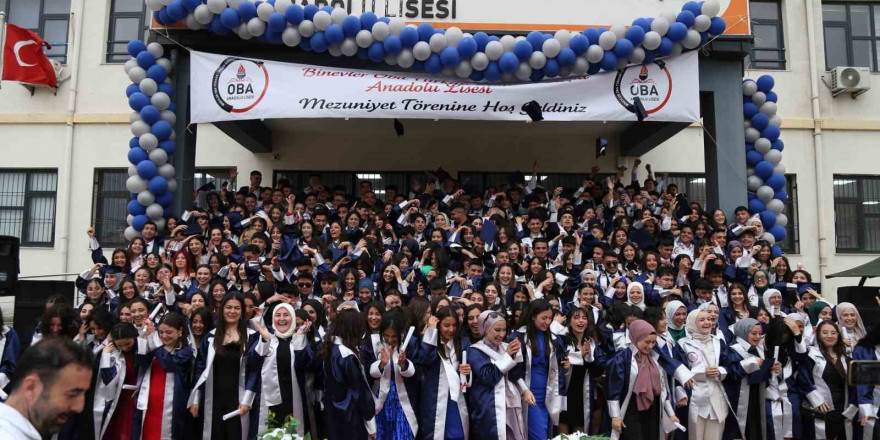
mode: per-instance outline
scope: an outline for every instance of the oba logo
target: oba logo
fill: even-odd
[[[240,58],[229,57],[223,61],[213,75],[212,91],[216,103],[225,111],[231,113],[245,113],[257,106],[265,95],[269,84],[269,75],[264,63]]]
[[[619,103],[629,111],[635,113],[633,103],[635,98],[639,98],[646,111],[649,115],[657,112],[665,106],[672,94],[673,84],[672,76],[662,60],[652,64],[631,66],[617,72],[614,85],[614,93]]]

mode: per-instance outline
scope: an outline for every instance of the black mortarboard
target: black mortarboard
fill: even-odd
[[[213,180],[198,188],[197,191],[201,192],[206,191],[212,191],[216,189],[215,181]]]

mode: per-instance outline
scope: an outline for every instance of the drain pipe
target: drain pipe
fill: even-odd
[[[82,27],[84,0],[74,2],[76,10],[71,13],[74,22],[71,31],[72,50],[69,52],[73,67],[70,80],[66,113],[66,135],[62,167],[64,179],[63,184],[59,185],[59,197],[60,205],[59,212],[63,213],[64,221],[60,223],[59,241],[61,258],[61,273],[69,273],[69,257],[72,204],[71,198],[72,174],[73,170],[74,118],[76,111],[81,45],[80,34]],[[68,276],[63,276],[64,280]]]
[[[827,219],[825,189],[825,181],[823,169],[823,148],[821,122],[821,112],[819,100],[819,71],[816,54],[817,49],[816,44],[817,38],[814,21],[813,0],[805,0],[808,42],[809,73],[811,90],[811,101],[813,125],[813,148],[816,186],[819,263],[818,281],[823,282],[827,269]]]

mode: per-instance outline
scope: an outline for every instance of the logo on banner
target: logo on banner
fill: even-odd
[[[213,74],[212,91],[215,101],[220,108],[229,113],[245,113],[257,106],[265,96],[269,83],[269,75],[264,62],[255,61],[232,57],[227,57]]]
[[[657,112],[665,106],[672,95],[673,81],[671,74],[662,60],[651,64],[630,66],[618,72],[614,82],[614,94],[620,104],[630,112],[635,113],[635,108],[633,104],[634,99],[638,97],[649,115]]]

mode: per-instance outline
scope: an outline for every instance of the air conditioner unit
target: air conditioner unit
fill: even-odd
[[[845,93],[850,93],[853,99],[866,92],[870,89],[870,69],[866,67],[857,67],[841,66],[833,69],[822,76],[824,83],[831,89],[833,98]]]

